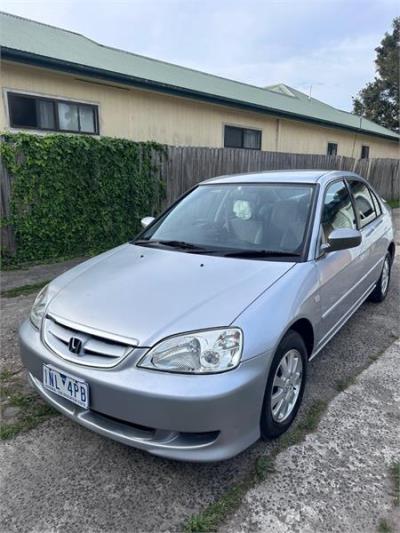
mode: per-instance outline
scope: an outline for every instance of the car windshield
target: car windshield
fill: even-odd
[[[247,257],[300,256],[303,250],[307,224],[311,208],[314,186],[307,184],[244,184],[213,184],[201,185],[188,194],[146,231],[141,234],[136,244],[155,246],[167,246],[184,249],[188,251]]]

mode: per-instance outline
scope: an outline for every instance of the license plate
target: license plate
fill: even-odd
[[[88,408],[89,404],[89,385],[83,380],[59,370],[49,365],[43,365],[43,384],[45,388],[58,395],[84,408]]]

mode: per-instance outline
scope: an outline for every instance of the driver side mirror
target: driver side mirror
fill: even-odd
[[[340,228],[332,231],[329,236],[328,243],[321,245],[321,252],[328,253],[335,251],[349,249],[357,247],[361,244],[362,238],[360,231],[358,230],[347,228]]]
[[[148,227],[155,219],[155,217],[148,216],[141,219],[141,224],[144,229]]]

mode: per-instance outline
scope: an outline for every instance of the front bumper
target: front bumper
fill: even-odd
[[[258,356],[241,363],[237,369],[224,373],[212,375],[187,375],[166,373],[137,368],[133,363],[146,351],[140,348],[115,367],[106,369],[86,367],[66,361],[48,349],[41,341],[39,333],[27,319],[22,325],[19,332],[21,358],[28,371],[32,383],[45,400],[65,415],[96,432],[121,442],[147,451],[153,454],[173,459],[189,461],[216,461],[230,458],[245,449],[259,438],[259,421],[270,359],[269,354]],[[90,409],[83,409],[45,389],[42,384],[42,367],[43,363],[52,365],[61,370],[87,381],[90,389]]]

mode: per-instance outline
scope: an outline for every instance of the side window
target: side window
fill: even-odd
[[[356,229],[356,219],[355,214],[348,189],[343,181],[337,181],[328,186],[325,195],[321,222],[322,224],[322,237],[325,242],[327,241],[330,234],[334,229],[343,228],[347,228]]]
[[[380,203],[376,195],[375,194],[371,189],[370,191],[374,205],[377,216],[380,216],[382,213],[382,211]]]
[[[377,216],[375,209],[373,200],[370,192],[368,188],[365,184],[360,181],[353,180],[349,180],[349,185],[355,201],[356,208],[360,217],[361,229],[374,220]]]

